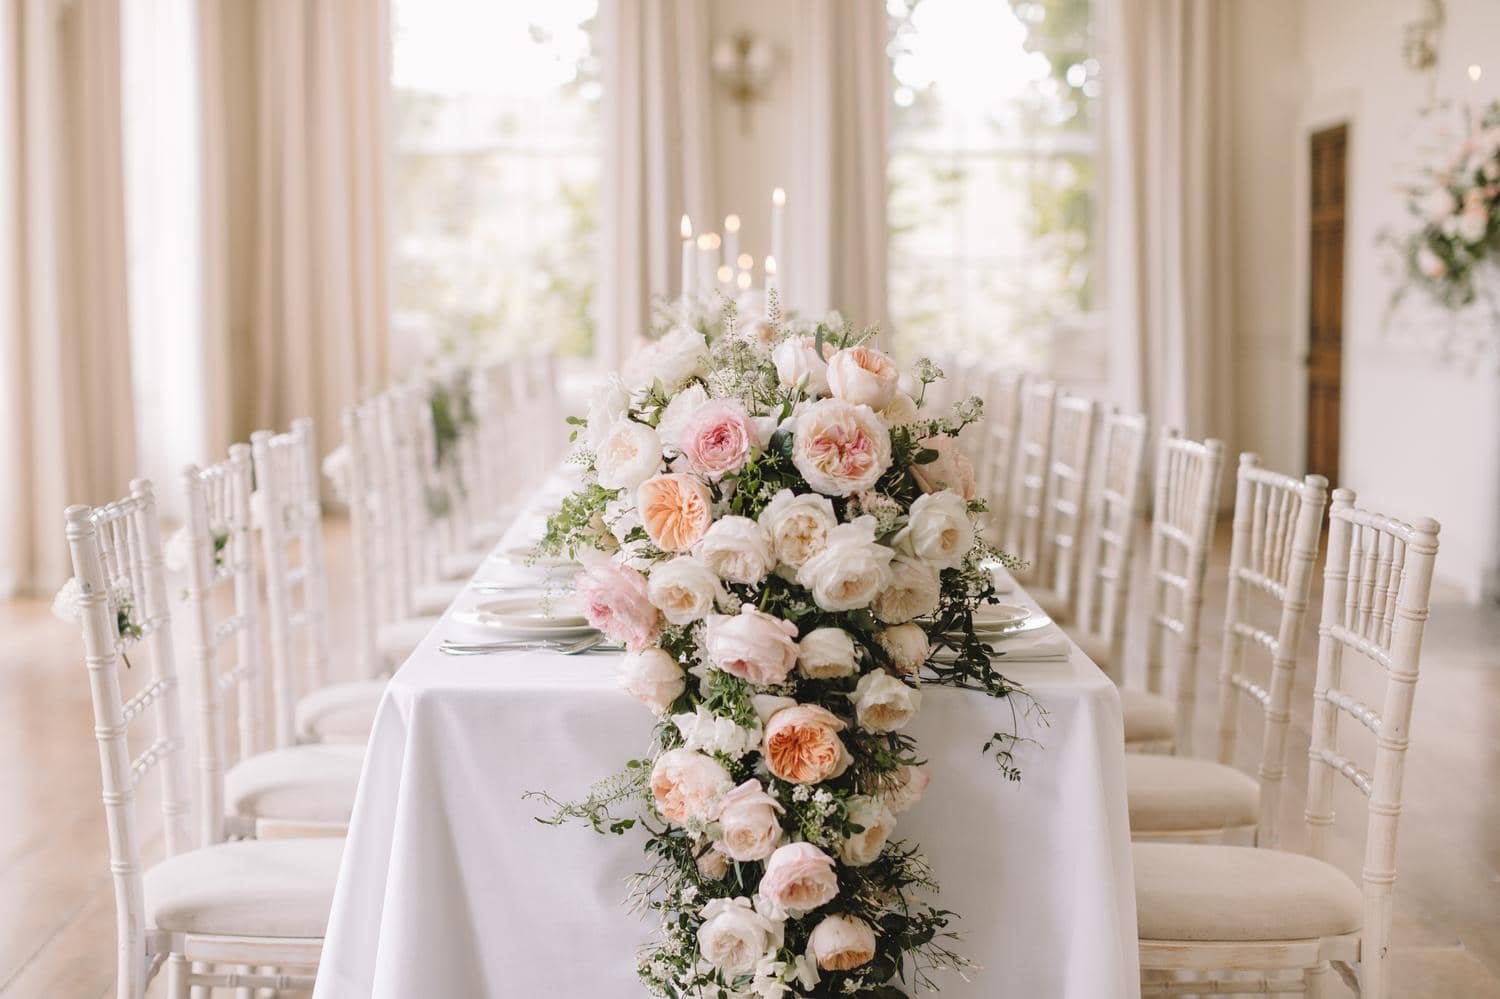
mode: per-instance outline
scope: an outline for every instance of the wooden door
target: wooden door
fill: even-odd
[[[1334,485],[1338,484],[1344,282],[1345,187],[1348,126],[1343,124],[1314,133],[1310,139],[1309,344],[1307,359],[1306,471],[1325,476]]]

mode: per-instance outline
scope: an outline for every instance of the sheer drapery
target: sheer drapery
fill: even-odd
[[[118,493],[134,473],[135,457],[128,326],[121,114],[120,8],[118,0],[0,0],[0,418],[5,428],[0,445],[0,591],[52,589],[68,575],[60,512],[70,503],[101,502]]]
[[[887,50],[890,30],[884,5],[863,0],[824,0],[799,7],[808,56],[797,69],[799,90],[806,98],[799,107],[800,140],[791,152],[798,162],[800,184],[791,192],[798,207],[791,228],[794,262],[784,281],[794,305],[813,316],[836,307],[859,325],[887,322],[887,277],[886,175],[890,68]]]
[[[389,123],[389,13],[385,0],[205,0],[200,9],[203,125],[206,361],[212,424],[224,429],[223,440],[241,438],[256,427],[284,426],[297,416],[313,416],[324,444],[334,438],[342,409],[385,381],[389,365],[386,195]]]
[[[1107,100],[1106,270],[1111,376],[1119,403],[1146,411],[1158,425],[1177,426],[1193,437],[1230,435],[1232,412],[1228,166],[1227,19],[1217,0],[1108,0],[1101,9],[1111,77]]]
[[[600,5],[600,21],[604,79],[607,168],[601,197],[603,253],[597,358],[604,369],[614,368],[646,327],[653,297],[676,293],[680,245],[678,224],[684,212],[702,224],[715,216],[711,187],[712,132],[709,121],[711,93],[707,61],[710,45],[706,6],[695,0],[616,0]]]

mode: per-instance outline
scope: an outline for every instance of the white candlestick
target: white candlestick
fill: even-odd
[[[779,291],[778,268],[777,261],[774,256],[768,256],[764,261],[765,288],[768,304],[772,291]]]
[[[770,257],[779,263],[784,262],[783,243],[784,212],[786,200],[785,190],[777,186],[772,195],[771,233],[770,242]]]
[[[715,248],[715,234],[705,233],[697,236],[697,278],[698,286],[704,288],[705,292],[710,292],[713,280]]]
[[[694,267],[692,229],[689,217],[685,213],[681,220],[682,251],[680,284],[681,300],[685,307],[693,293],[693,279],[695,272]]]
[[[733,268],[738,254],[738,234],[740,227],[740,219],[735,213],[724,217],[724,230],[722,264]]]

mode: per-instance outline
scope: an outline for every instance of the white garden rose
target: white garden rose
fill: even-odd
[[[602,515],[602,519],[606,529],[619,545],[624,545],[632,531],[644,525],[635,506],[633,494],[627,494],[627,498],[610,500],[606,504]]]
[[[676,625],[685,625],[701,619],[714,611],[718,602],[727,598],[727,594],[718,576],[707,564],[692,556],[680,556],[653,567],[648,580],[648,597],[670,622]]]
[[[920,706],[921,694],[919,690],[908,686],[900,680],[881,670],[862,676],[851,698],[859,726],[869,731],[887,733],[901,730],[910,721]]]
[[[732,859],[741,862],[765,860],[781,844],[782,832],[779,816],[784,813],[784,808],[777,799],[766,792],[758,780],[749,779],[720,798],[718,809],[719,836],[716,847]]]
[[[661,442],[655,429],[622,416],[611,426],[596,449],[596,466],[600,485],[610,489],[634,489],[657,472],[662,464]]]
[[[863,515],[850,523],[837,525],[829,534],[825,547],[806,561],[797,573],[797,582],[811,591],[815,602],[823,610],[835,612],[859,609],[868,606],[891,581],[891,562],[894,551],[875,540],[875,519]]]
[[[898,391],[887,405],[878,410],[878,414],[887,427],[893,428],[917,422],[919,416],[917,405],[914,399],[904,391]]]
[[[810,405],[797,416],[793,438],[792,459],[797,469],[815,491],[831,496],[846,496],[872,489],[891,463],[891,443],[889,430],[869,406],[853,404],[839,399],[824,399]]]
[[[919,766],[905,765],[894,774],[892,784],[882,795],[884,802],[893,814],[904,812],[919,801],[928,785],[930,779],[924,767]]]
[[[895,817],[882,800],[865,796],[855,796],[848,801],[848,817],[852,825],[862,826],[862,831],[848,835],[839,846],[839,856],[844,863],[852,867],[867,866],[879,857],[896,825]]]
[[[1446,186],[1437,186],[1422,197],[1421,204],[1422,213],[1430,222],[1439,223],[1454,215],[1458,211],[1459,205],[1457,199]]]
[[[620,664],[619,681],[621,687],[656,713],[661,714],[682,694],[686,686],[686,676],[683,667],[665,651],[657,647],[649,647],[638,652],[625,654]]]
[[[1424,244],[1418,248],[1416,258],[1417,267],[1422,274],[1431,279],[1441,279],[1447,272],[1447,265],[1441,257]]]
[[[931,646],[925,631],[915,623],[905,623],[886,628],[876,634],[876,641],[890,657],[896,669],[903,675],[915,675],[931,654]]]
[[[822,357],[817,350],[815,336],[795,335],[782,341],[771,353],[780,383],[787,388],[801,386],[808,395],[819,396],[828,394],[827,365],[826,356],[832,352],[826,344]]]
[[[880,410],[891,402],[898,388],[900,372],[893,360],[883,352],[865,344],[839,350],[829,359],[827,374],[829,390],[834,397],[858,405],[868,406],[873,410]]]
[[[888,586],[879,593],[873,604],[874,615],[884,623],[898,624],[935,613],[941,600],[941,583],[938,571],[928,564],[906,556],[899,556],[891,561],[891,578]]]
[[[974,529],[968,514],[968,503],[954,491],[946,490],[921,495],[911,506],[908,525],[899,532],[893,542],[897,548],[940,569],[958,567],[973,545]]]
[[[734,786],[728,771],[713,757],[683,747],[662,752],[655,761],[650,778],[650,786],[654,802],[663,816],[678,826],[696,820],[705,821],[710,819],[719,798]]]
[[[875,935],[868,923],[854,916],[831,915],[826,917],[817,925],[809,936],[808,950],[821,969],[833,971],[848,971],[868,963],[875,956],[876,946]]]
[[[595,391],[588,404],[586,415],[585,438],[591,447],[597,448],[616,421],[626,414],[629,403],[629,393],[618,375],[613,375]]]
[[[648,343],[627,362],[624,369],[625,383],[632,387],[645,388],[659,380],[667,393],[674,392],[692,378],[705,373],[708,359],[707,343],[702,334],[690,328],[676,327],[659,339]]]
[[[1489,227],[1489,218],[1487,212],[1482,206],[1476,210],[1466,210],[1459,216],[1458,229],[1458,235],[1465,243],[1474,244],[1482,241]]]
[[[662,411],[657,430],[663,444],[675,452],[680,450],[686,426],[693,415],[709,398],[706,389],[700,384],[695,383],[684,389],[673,397]]]
[[[731,899],[721,898],[710,901],[700,912],[704,920],[697,933],[701,956],[730,979],[751,973],[764,955],[780,948],[783,940],[783,924],[757,912],[748,898],[741,897]]]
[[[683,737],[683,748],[711,754],[722,754],[737,760],[759,746],[764,732],[759,724],[751,728],[739,726],[730,718],[715,714],[700,703],[692,713],[679,713],[671,716],[671,721]]]
[[[752,707],[755,711],[762,728],[779,712],[796,706],[798,702],[793,698],[780,695],[764,694],[753,694],[750,699]]]
[[[789,490],[783,489],[777,493],[763,510],[758,521],[768,534],[774,556],[781,564],[799,569],[807,560],[825,547],[829,533],[837,526],[838,521],[830,500],[825,496],[814,493],[795,495]]]
[[[770,540],[764,529],[752,519],[740,516],[726,516],[713,523],[697,546],[696,556],[722,579],[731,582],[745,584],[758,583],[768,575],[774,564]]]
[[[822,627],[814,630],[800,640],[797,664],[800,673],[810,679],[830,679],[851,676],[857,670],[857,653],[853,638],[845,631],[835,627]]]

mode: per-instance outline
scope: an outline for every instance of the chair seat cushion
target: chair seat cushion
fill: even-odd
[[[378,629],[376,639],[377,650],[385,666],[392,671],[400,667],[411,655],[439,620],[438,616],[422,616],[409,618],[383,625]]]
[[[1350,878],[1332,865],[1300,854],[1248,847],[1152,843],[1133,844],[1139,939],[1146,941],[1291,941],[1333,936],[1358,931],[1362,922],[1362,892]]]
[[[1126,773],[1130,828],[1133,833],[1207,831],[1255,825],[1258,816],[1259,786],[1257,781],[1232,767],[1201,759],[1153,754],[1126,753]]]
[[[312,838],[306,839],[250,840],[221,844],[170,857],[144,874],[146,914],[149,925],[170,932],[316,939],[324,936],[344,841],[339,838]]]
[[[1175,737],[1175,704],[1165,697],[1136,689],[1121,687],[1120,692],[1124,722],[1125,741],[1127,745],[1145,742],[1170,741]]]
[[[1100,636],[1079,632],[1075,633],[1070,631],[1069,635],[1089,659],[1108,675],[1114,676],[1113,662],[1115,653],[1109,640]]]
[[[412,610],[418,616],[428,616],[441,615],[465,589],[467,585],[466,580],[449,580],[425,583],[417,587],[413,595]]]
[[[297,737],[304,742],[331,742],[364,744],[368,739],[378,705],[387,683],[384,679],[330,685],[313,692],[300,700],[295,707],[295,725]]]
[[[225,805],[229,814],[268,819],[297,819],[317,822],[348,823],[363,762],[364,747],[355,745],[299,745],[249,757],[231,768],[225,775]]]

